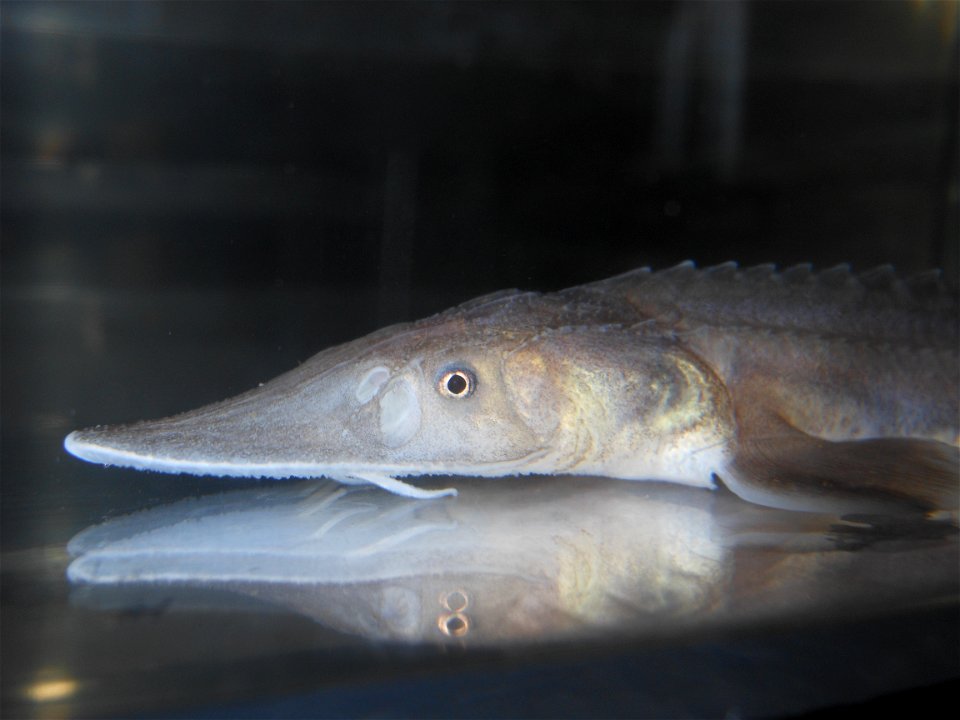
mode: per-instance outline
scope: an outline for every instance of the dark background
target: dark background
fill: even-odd
[[[664,265],[682,260],[873,265],[890,262],[907,272],[939,265],[957,271],[955,198],[957,113],[956,9],[953,3],[392,3],[12,3],[5,3],[3,47],[4,280],[10,287],[45,283],[131,289],[162,285],[211,288],[290,287],[430,287],[466,296],[502,284],[554,288],[645,264]]]
[[[682,261],[872,266],[889,262],[906,274],[940,266],[952,280],[958,274],[958,101],[957,4],[948,2],[606,3],[4,3],[1,7],[0,216],[2,220],[2,517],[4,622],[52,628],[66,589],[39,585],[31,562],[11,563],[13,553],[61,547],[73,533],[103,518],[192,493],[215,492],[224,481],[154,475],[84,465],[64,455],[61,438],[74,428],[169,414],[244,391],[330,345],[504,287],[551,290],[648,265],[660,268]],[[62,649],[62,629],[4,637],[4,694]]]

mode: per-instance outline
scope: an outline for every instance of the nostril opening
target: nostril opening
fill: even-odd
[[[361,405],[365,404],[375,397],[379,392],[382,386],[386,383],[390,376],[390,371],[386,368],[381,366],[377,366],[368,371],[360,381],[357,386],[355,393],[357,399]]]

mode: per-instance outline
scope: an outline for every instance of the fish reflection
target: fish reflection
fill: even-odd
[[[671,631],[708,622],[729,622],[787,611],[793,614],[887,602],[957,597],[956,534],[954,526],[927,521],[894,526],[869,518],[856,520],[786,512],[744,504],[729,495],[659,484],[634,485],[603,479],[529,477],[507,483],[465,482],[458,497],[427,504],[361,487],[345,487],[325,481],[263,487],[185,501],[109,521],[79,533],[67,547],[76,558],[67,571],[79,601],[114,608],[152,596],[165,607],[180,589],[207,590],[211,597],[256,597],[308,616],[331,628],[376,639],[492,644],[543,639]]]

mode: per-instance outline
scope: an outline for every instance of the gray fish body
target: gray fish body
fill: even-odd
[[[758,503],[805,510],[871,510],[903,505],[922,510],[955,510],[958,421],[957,299],[930,278],[905,283],[885,269],[855,277],[844,268],[813,274],[804,265],[778,274],[769,265],[740,271],[733,263],[700,271],[688,263],[655,274],[646,269],[552,294],[507,291],[480,298],[419,322],[394,326],[319,354],[294,370],[246,394],[172,418],[73,433],[65,440],[68,451],[87,460],[162,471],[233,476],[328,477],[347,483],[372,483],[407,496],[430,497],[452,491],[423,491],[397,478],[415,475],[449,474],[491,477],[521,474],[578,474],[669,481],[712,488],[716,476],[742,497]]]
[[[958,326],[957,297],[940,287],[935,276],[921,277],[912,285],[898,280],[888,268],[854,277],[845,266],[815,274],[803,265],[778,274],[771,265],[739,270],[731,263],[699,272],[687,264],[662,273],[632,273],[611,281],[640,312],[670,326],[680,343],[706,360],[730,390],[761,381],[765,392],[785,418],[807,433],[831,440],[848,440],[872,437],[907,437],[931,439],[956,444],[958,433]]]

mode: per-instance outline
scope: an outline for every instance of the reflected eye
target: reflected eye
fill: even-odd
[[[442,373],[438,382],[438,389],[441,394],[447,397],[458,398],[463,398],[472,394],[476,386],[476,380],[474,375],[470,370],[459,368],[448,370]]]

